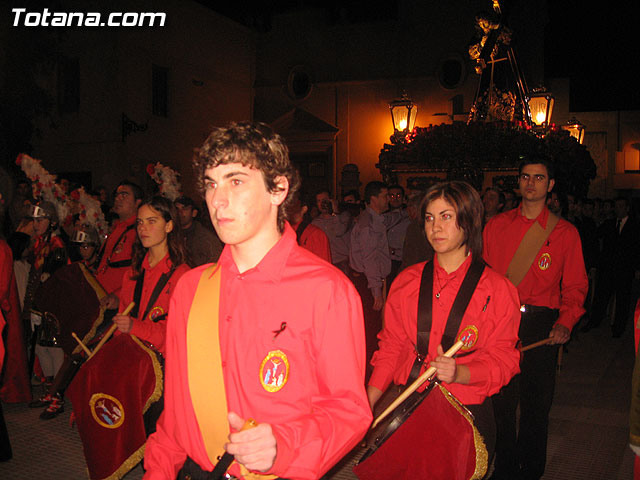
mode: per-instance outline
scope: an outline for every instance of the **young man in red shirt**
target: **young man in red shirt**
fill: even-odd
[[[132,248],[136,238],[136,220],[137,210],[142,201],[144,193],[138,185],[127,181],[122,181],[115,190],[113,211],[118,217],[118,221],[114,223],[113,229],[105,242],[101,256],[100,263],[96,271],[95,276],[107,293],[117,295],[121,287],[123,275],[131,263]],[[106,308],[115,308],[112,304]]]
[[[580,239],[577,229],[568,222],[553,215],[546,205],[547,195],[555,185],[553,166],[546,157],[533,157],[523,161],[520,166],[519,183],[522,199],[520,207],[495,216],[487,224],[483,233],[484,259],[493,269],[506,276],[517,288],[521,305],[521,319],[519,334],[523,347],[548,337],[551,343],[523,353],[520,373],[498,394],[493,397],[497,426],[496,458],[493,479],[540,479],[545,469],[549,413],[553,398],[558,348],[569,340],[571,331],[584,312],[583,306],[588,287]],[[519,430],[516,437],[516,410],[519,402],[520,408]]]
[[[214,130],[193,159],[202,181],[211,220],[220,238],[226,245],[217,264],[202,266],[188,272],[180,280],[171,299],[167,329],[165,392],[165,409],[154,433],[147,442],[145,457],[146,479],[200,478],[213,470],[219,456],[226,452],[236,459],[227,472],[235,478],[261,478],[318,479],[361,439],[372,417],[364,388],[364,329],[359,295],[341,272],[298,245],[295,234],[285,219],[285,209],[300,181],[281,138],[265,125],[244,123]],[[251,418],[258,426],[240,431]],[[203,366],[200,358],[213,358]]]

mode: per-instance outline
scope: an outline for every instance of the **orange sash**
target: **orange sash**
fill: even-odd
[[[228,441],[229,429],[227,414],[228,410],[223,375],[219,336],[219,311],[220,289],[222,271],[214,263],[203,271],[190,309],[187,328],[187,346],[188,380],[193,407],[209,459],[215,466],[219,457],[225,453],[224,444]],[[250,480],[258,479],[265,480],[274,479],[278,476],[250,472],[240,464],[241,473],[244,478]]]
[[[511,260],[505,275],[512,283],[516,288],[524,278],[540,250],[560,219],[550,211],[545,229],[536,220],[529,228],[522,239],[514,255]]]
[[[221,272],[214,263],[203,271],[190,309],[186,334],[187,344],[188,378],[191,397],[194,410],[209,459],[215,466],[218,457],[224,454],[224,444],[228,441],[229,429],[227,416],[228,412],[221,359],[218,324]]]

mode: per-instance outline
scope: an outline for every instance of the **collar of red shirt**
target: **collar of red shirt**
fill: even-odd
[[[456,277],[463,279],[467,272],[471,263],[472,256],[470,253],[465,260],[454,272],[448,273],[440,266],[437,259],[437,255],[434,255],[434,275],[441,279],[448,281]]]
[[[280,239],[267,253],[257,266],[242,273],[243,276],[255,272],[266,276],[274,282],[278,282],[282,277],[287,260],[293,247],[297,245],[296,234],[288,222],[285,222],[285,229]],[[240,273],[232,257],[230,246],[226,245],[224,248],[218,262],[219,266],[233,275],[239,275]]]
[[[125,228],[128,226],[133,224],[137,219],[137,215],[135,214],[124,220],[116,220],[114,223],[114,230],[117,228]]]
[[[149,253],[147,252],[143,260],[142,265],[142,269],[149,271],[155,269],[160,268],[161,272],[165,273],[169,271],[171,267],[171,261],[168,253],[164,256],[162,260],[153,267],[150,266],[148,256],[149,258]]]
[[[526,223],[532,223],[535,221],[537,221],[543,229],[545,228],[548,220],[550,211],[545,205],[540,214],[534,219],[529,219],[522,214],[522,204],[518,208],[519,217]]]

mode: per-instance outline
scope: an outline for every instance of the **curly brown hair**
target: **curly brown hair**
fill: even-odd
[[[225,127],[214,129],[200,148],[196,150],[193,160],[199,191],[203,196],[205,191],[204,180],[206,170],[221,165],[232,163],[238,163],[261,171],[268,191],[272,193],[280,190],[278,179],[284,176],[288,181],[289,187],[286,199],[278,208],[278,230],[283,233],[289,204],[300,185],[299,173],[289,158],[288,149],[281,136],[276,133],[265,123],[235,122]]]

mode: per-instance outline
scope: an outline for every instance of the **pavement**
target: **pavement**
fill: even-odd
[[[631,377],[634,361],[633,335],[630,327],[621,338],[612,338],[609,326],[604,324],[586,333],[577,332],[563,353],[561,369],[558,374],[555,398],[551,413],[547,465],[544,480],[627,480],[633,477],[633,455],[628,446],[628,417],[631,392]],[[14,459],[0,464],[0,479],[80,480],[88,478],[81,442],[77,430],[69,424],[70,404],[67,400],[65,412],[54,419],[45,421],[39,419],[40,409],[30,409],[24,404],[2,404],[13,449]],[[356,447],[325,477],[334,480],[351,480],[356,478],[351,471],[353,464],[364,452],[364,448]],[[141,479],[144,472],[139,464],[123,478],[127,480]],[[40,393],[40,387],[34,387],[34,396]]]

